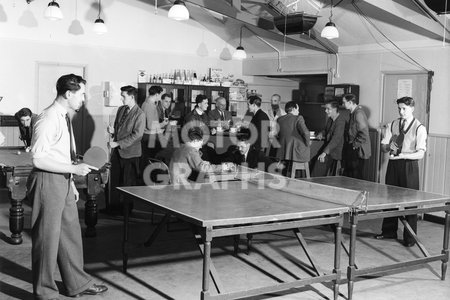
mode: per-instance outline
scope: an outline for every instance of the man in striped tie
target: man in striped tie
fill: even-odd
[[[28,181],[28,198],[33,202],[31,219],[33,291],[35,299],[58,299],[59,291],[55,282],[54,271],[58,265],[68,296],[93,295],[102,294],[107,290],[107,286],[93,284],[93,278],[84,271],[83,251],[80,226],[76,202],[78,198],[78,193],[73,181],[73,174],[85,176],[92,170],[98,168],[82,163],[74,165],[75,155],[75,147],[72,128],[68,113],[78,110],[83,103],[85,96],[85,87],[86,81],[80,76],[69,74],[59,78],[56,85],[57,95],[53,103],[40,114],[34,126],[31,145],[32,160],[34,167]]]
[[[390,153],[386,174],[385,184],[392,185],[419,190],[419,167],[418,160],[423,159],[426,149],[427,132],[424,125],[413,116],[415,103],[412,97],[403,97],[397,100],[397,104],[400,117],[387,125],[385,135],[381,142],[382,150]],[[397,239],[398,220],[397,216],[383,219],[382,229],[382,233],[374,237],[378,239]],[[403,242],[404,246],[409,247],[414,246],[416,241],[412,235],[404,228],[403,237]],[[417,215],[409,215],[405,217],[412,230],[417,234]]]

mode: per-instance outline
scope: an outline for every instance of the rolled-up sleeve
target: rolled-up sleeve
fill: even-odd
[[[385,126],[384,135],[382,139],[381,144],[385,144],[386,145],[390,144],[391,138],[392,138],[392,134],[391,129],[393,125],[392,124],[394,123],[389,123]]]
[[[425,126],[419,126],[417,129],[417,136],[416,149],[417,151],[421,150],[426,151],[427,132]]]
[[[34,124],[32,139],[31,148],[32,158],[41,158],[46,157],[49,153],[50,147],[53,143],[53,138],[55,135],[55,124],[50,118],[41,116],[37,120],[35,126]]]

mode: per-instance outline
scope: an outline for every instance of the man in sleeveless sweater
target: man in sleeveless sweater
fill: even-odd
[[[381,142],[382,150],[390,153],[386,174],[386,184],[419,190],[419,173],[418,160],[423,159],[426,148],[427,132],[425,126],[420,123],[413,115],[415,102],[412,97],[403,97],[397,100],[398,109],[400,117],[389,124],[387,126],[385,135]],[[388,238],[397,239],[398,222],[397,217],[391,217],[383,219],[382,233],[375,236],[378,239],[384,239]],[[403,244],[407,247],[412,247],[415,243],[414,238],[404,229],[403,236]],[[417,215],[410,215],[405,218],[415,233],[417,232]]]

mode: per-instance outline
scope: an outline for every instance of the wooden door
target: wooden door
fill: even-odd
[[[85,77],[86,66],[82,65],[63,64],[48,62],[38,62],[37,65],[36,89],[37,93],[34,111],[39,114],[47,107],[52,104],[56,97],[56,83],[59,77],[63,75],[72,73],[80,76]],[[86,116],[86,110],[84,105],[80,108],[79,112],[72,116],[73,130],[76,143],[77,153],[82,155],[87,150],[85,146],[89,141],[85,140],[86,136],[82,134],[85,132]]]
[[[428,130],[429,112],[429,96],[430,92],[429,81],[429,76],[432,76],[432,73],[420,72],[402,72],[397,73],[383,73],[383,95],[381,113],[381,122],[380,126],[381,130],[381,139],[384,135],[385,125],[395,119],[399,118],[399,115],[396,100],[401,97],[406,96],[412,97],[415,101],[415,106],[414,115]],[[380,152],[380,161],[379,172],[380,183],[384,183],[388,160],[388,153],[384,153]],[[419,162],[420,176],[420,184],[423,188],[424,159]]]

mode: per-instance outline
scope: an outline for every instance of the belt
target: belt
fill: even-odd
[[[35,173],[39,172],[51,174],[64,176],[66,179],[70,179],[72,175],[71,173],[62,173],[52,172],[45,170],[43,170],[38,168],[34,168],[33,167],[32,172],[37,172]]]

